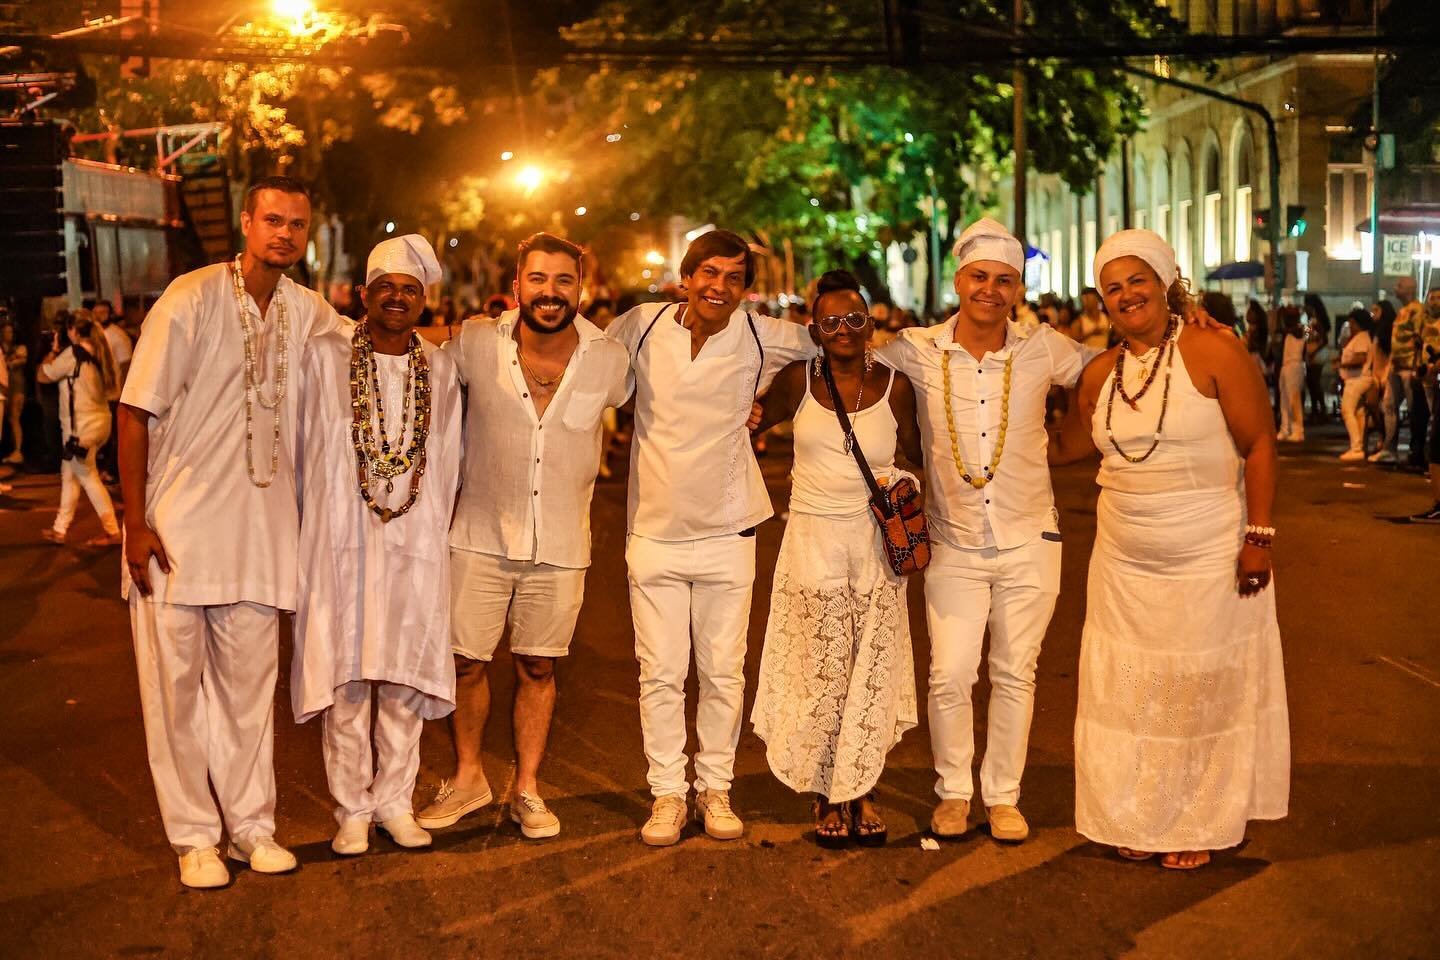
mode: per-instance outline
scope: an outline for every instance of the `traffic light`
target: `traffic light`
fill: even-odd
[[[0,122],[0,208],[6,212],[0,219],[0,296],[33,297],[57,296],[67,292],[63,208],[63,161],[65,152],[58,124],[47,122],[6,122]]]
[[[1305,205],[1286,205],[1286,215],[1285,234],[1292,238],[1298,238],[1304,235],[1308,228],[1308,224],[1304,217],[1306,209]],[[1268,208],[1260,208],[1253,211],[1253,229],[1255,233],[1265,238],[1269,238],[1270,218],[1270,212]]]

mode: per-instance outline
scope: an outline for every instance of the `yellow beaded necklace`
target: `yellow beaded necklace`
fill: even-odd
[[[1008,426],[1008,409],[1014,353],[1013,348],[1005,362],[1003,370],[1001,420],[997,438],[990,463],[983,468],[984,476],[973,476],[964,464],[960,448],[959,437],[954,420],[950,368],[950,351],[944,351],[942,362],[945,411],[953,459],[964,481],[977,489],[985,487],[994,477],[1003,452]]]

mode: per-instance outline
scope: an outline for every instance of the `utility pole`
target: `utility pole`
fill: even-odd
[[[1017,58],[1014,63],[1012,78],[1014,94],[1013,133],[1014,149],[1014,219],[1012,231],[1024,248],[1028,248],[1027,230],[1027,154],[1025,116],[1026,86],[1025,62]],[[1021,37],[1024,19],[1024,0],[1014,0],[1014,28],[1017,44]]]
[[[1384,277],[1383,244],[1380,210],[1381,182],[1380,141],[1380,51],[1377,47],[1373,53],[1374,69],[1372,87],[1372,136],[1375,148],[1371,151],[1371,165],[1372,169],[1370,215],[1372,231],[1372,260],[1374,287],[1374,302],[1378,302],[1384,297]],[[1378,36],[1378,0],[1372,0],[1372,31]]]

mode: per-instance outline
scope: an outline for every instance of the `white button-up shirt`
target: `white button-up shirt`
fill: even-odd
[[[514,330],[519,311],[511,309],[495,320],[479,316],[465,321],[460,334],[444,346],[455,361],[460,383],[467,388],[462,485],[450,534],[451,547],[510,559],[576,569],[590,565],[590,506],[599,465],[602,411],[624,402],[628,395],[628,358],[623,348],[581,315],[574,320],[580,341],[542,418],[538,416],[521,368]]]
[[[288,610],[296,608],[298,525],[295,446],[303,350],[308,338],[342,327],[337,314],[318,293],[281,277],[262,323],[255,300],[246,292],[245,303],[257,328],[257,366],[265,397],[273,396],[279,312],[282,300],[288,323],[288,380],[285,398],[273,412],[252,395],[252,456],[256,476],[263,480],[271,475],[273,428],[278,414],[280,434],[277,469],[270,487],[256,487],[247,474],[243,332],[229,263],[208,266],[180,276],[170,284],[145,319],[120,401],[150,413],[145,519],[161,539],[172,568],[166,576],[152,558],[150,572],[154,600],[187,605],[219,605],[247,601]],[[129,569],[122,563],[122,593],[128,595]]]
[[[738,533],[770,517],[774,511],[745,426],[757,391],[763,392],[782,367],[816,352],[804,326],[737,309],[724,329],[709,337],[692,359],[691,331],[676,322],[679,304],[649,303],[630,310],[608,327],[607,335],[624,345],[630,356],[636,393],[635,424],[628,495],[628,532],[655,540],[682,541]]]
[[[1045,427],[1045,399],[1051,385],[1075,386],[1088,354],[1078,343],[1045,325],[1028,332],[1009,321],[1004,345],[999,352],[988,352],[978,361],[954,341],[954,317],[935,327],[904,329],[896,340],[876,350],[878,357],[907,375],[915,386],[930,491],[925,504],[933,535],[951,546],[973,549],[993,546],[1006,550],[1032,541],[1053,523],[1053,498],[1047,456],[1048,439]],[[965,482],[954,460],[947,418],[942,361],[948,354],[951,384],[950,402],[961,459],[971,477],[983,477],[1000,434],[1005,361],[1013,356],[1006,440],[993,480],[980,490]]]

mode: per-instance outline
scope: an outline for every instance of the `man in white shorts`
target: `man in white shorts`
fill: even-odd
[[[508,815],[528,838],[558,835],[561,825],[540,796],[538,777],[555,702],[554,662],[568,653],[583,597],[585,571],[590,561],[590,506],[600,455],[602,413],[626,400],[628,364],[624,349],[578,313],[582,274],[582,249],[566,240],[540,232],[519,245],[514,293],[519,306],[495,319],[483,316],[467,319],[459,336],[445,346],[468,393],[462,486],[451,531],[451,623],[457,682],[452,731],[458,768],[416,820],[424,828],[444,827],[489,803],[493,797],[482,767],[482,737],[491,702],[487,670],[508,621],[517,684],[513,712],[517,773]]]

